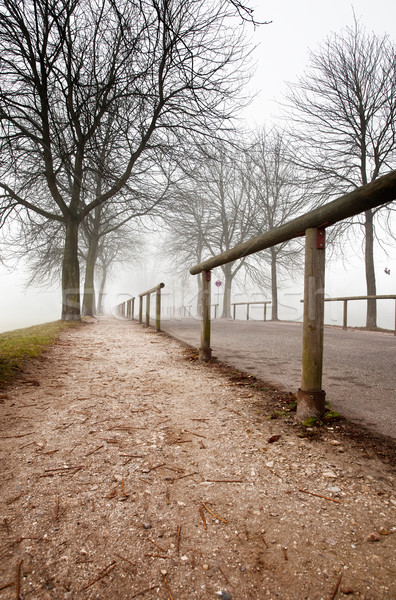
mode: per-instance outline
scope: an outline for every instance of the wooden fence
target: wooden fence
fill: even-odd
[[[386,175],[339,198],[267,232],[190,268],[190,274],[195,275],[202,274],[202,300],[201,343],[199,354],[200,360],[210,360],[212,351],[210,345],[210,290],[211,270],[217,267],[300,236],[305,236],[304,311],[301,386],[297,392],[297,416],[301,421],[313,416],[322,417],[325,411],[325,392],[322,387],[324,308],[325,238],[325,228],[345,219],[386,204],[396,199],[396,170]]]
[[[138,295],[139,299],[139,306],[138,319],[140,324],[143,324],[143,305],[145,299],[145,318],[144,325],[149,328],[150,322],[150,300],[151,294],[156,293],[155,320],[155,327],[156,331],[161,331],[161,289],[165,287],[165,283],[161,283],[156,286]],[[118,316],[133,320],[134,318],[135,297],[134,297],[124,302],[119,304],[115,308],[116,313]]]
[[[387,299],[391,299],[395,300],[395,314],[394,331],[394,335],[396,335],[396,295],[377,295],[373,296],[355,296],[332,298],[325,298],[324,301],[327,302],[343,302],[343,330],[348,328],[347,322],[348,318],[348,302],[350,301],[376,299],[374,300]]]
[[[250,301],[252,302],[246,301],[248,302],[237,302],[231,303],[231,306],[233,306],[233,318],[235,321],[236,317],[236,306],[242,306],[246,305],[246,320],[249,320],[250,316],[250,305],[264,305],[264,309],[263,320],[266,321],[267,319],[267,305],[271,304],[271,301]]]
[[[156,286],[140,294],[139,295],[139,323],[143,323],[143,303],[145,298],[146,309],[145,312],[145,326],[149,328],[150,322],[150,302],[151,294],[156,293],[155,322],[155,330],[159,332],[161,329],[161,289],[165,287],[165,283],[161,283]]]
[[[135,297],[133,297],[128,300],[121,303],[116,306],[115,309],[116,314],[120,317],[123,317],[132,320],[134,319],[134,309]]]

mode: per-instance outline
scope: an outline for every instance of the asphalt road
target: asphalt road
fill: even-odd
[[[363,424],[374,432],[396,439],[396,336],[390,333],[371,332],[356,330],[343,331],[339,328],[325,327],[324,342],[324,357],[323,388],[333,409],[352,421]],[[302,339],[302,325],[298,323],[282,322],[236,321],[219,319],[212,321],[212,332],[211,345],[214,356],[230,365],[253,374],[267,382],[282,386],[288,390],[295,392],[300,386]],[[195,347],[200,346],[200,321],[193,319],[163,320],[160,327],[165,331]]]

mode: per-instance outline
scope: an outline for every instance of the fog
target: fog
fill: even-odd
[[[153,240],[148,245],[147,250],[139,265],[132,264],[117,271],[110,279],[105,300],[106,311],[110,313],[116,305],[151,288],[162,281],[165,285],[162,296],[164,315],[174,314],[178,319],[182,315],[181,306],[191,306],[192,316],[196,317],[197,287],[196,276],[189,275],[188,270],[191,265],[187,265],[184,278],[177,276],[170,265],[161,257],[158,243]],[[59,286],[46,291],[36,287],[24,288],[27,274],[20,265],[12,272],[0,266],[0,332],[60,319],[61,311],[61,291]],[[366,295],[365,285],[364,262],[346,245],[348,259],[331,256],[326,263],[325,290],[326,297]],[[302,276],[297,281],[285,281],[280,287],[279,296],[279,318],[287,320],[302,320],[303,281]],[[396,293],[396,252],[393,248],[388,256],[377,244],[376,254],[377,295],[390,295]],[[252,284],[246,287],[238,280],[233,287],[232,301],[257,300],[270,299],[269,292],[261,290]],[[378,318],[378,326],[389,329],[395,328],[395,300],[381,300],[377,302]],[[364,326],[366,301],[356,301],[348,303],[348,324],[352,326]],[[325,323],[337,325],[342,325],[342,302],[337,302],[325,303]],[[223,288],[212,287],[212,303],[222,304]],[[262,307],[251,307],[250,319],[262,319]],[[221,270],[215,269],[213,279],[222,281]],[[245,318],[244,308],[238,308],[237,318]],[[390,270],[390,274],[385,273],[385,269]]]
[[[259,27],[252,35],[253,44],[261,44],[255,49],[256,72],[248,89],[257,95],[242,116],[250,127],[260,127],[274,121],[281,111],[277,103],[281,100],[286,81],[294,81],[303,73],[308,61],[309,49],[315,50],[323,39],[332,32],[353,24],[354,17],[369,30],[381,35],[388,32],[392,39],[396,39],[396,3],[392,0],[357,0],[351,4],[342,0],[334,0],[330,3],[319,3],[315,0],[307,0],[300,2],[293,0],[261,0],[256,2],[256,18],[260,21],[273,21],[270,25]],[[148,246],[146,250],[147,256],[138,267],[132,264],[113,276],[107,293],[106,304],[108,311],[116,304],[149,288],[161,281],[165,283],[163,302],[169,311],[182,305],[194,305],[196,301],[196,284],[194,276],[188,276],[184,283],[158,255],[158,248]],[[0,265],[0,332],[59,319],[61,310],[61,288],[46,290],[31,287],[27,291],[24,286],[27,275],[20,264],[12,270]],[[327,262],[326,277],[326,296],[366,295],[363,259],[351,249],[347,253],[351,257],[345,265],[341,259],[332,259]],[[381,248],[376,247],[376,261],[377,294],[396,294],[396,253],[392,248],[388,257]],[[280,291],[280,304],[279,315],[280,319],[300,319],[302,315],[301,302],[303,285],[301,281],[286,282]],[[378,327],[394,328],[395,314],[394,301],[378,301]],[[363,327],[365,320],[365,301],[351,303],[348,308],[349,324]],[[240,284],[234,288],[234,296],[239,300],[268,298],[268,294],[262,293],[251,285],[247,290]],[[326,323],[342,324],[342,303],[326,303]],[[220,303],[222,299],[222,287],[214,291],[214,299]],[[251,318],[259,318],[260,309],[252,308]],[[221,279],[220,270],[214,277]],[[390,276],[385,273],[385,268],[390,269]]]

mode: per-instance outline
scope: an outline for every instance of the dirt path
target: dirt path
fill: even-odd
[[[126,321],[100,320],[64,334],[58,343],[15,384],[0,396],[1,434],[0,599],[55,599],[158,599],[310,600],[352,598],[376,600],[396,598],[396,543],[394,477],[391,465],[329,428],[321,440],[302,439],[288,422],[268,419],[266,397],[275,391],[264,392],[226,374],[216,366],[197,363],[179,342]]]
[[[364,331],[354,329],[344,330],[340,327],[324,326],[323,388],[326,392],[326,398],[334,409],[356,424],[366,426],[374,433],[396,439],[396,337],[392,332]],[[284,322],[235,321],[224,319],[216,319],[211,322],[211,336],[213,353],[218,359],[263,379],[269,380],[296,393],[301,383],[302,335],[302,323]],[[162,328],[172,335],[192,345],[199,345],[201,321],[197,319],[162,320]]]

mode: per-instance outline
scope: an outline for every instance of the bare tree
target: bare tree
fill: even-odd
[[[110,203],[105,203],[98,206],[86,216],[81,225],[81,232],[86,250],[84,254],[85,272],[82,312],[85,316],[95,314],[95,270],[98,257],[102,256],[101,264],[106,263],[106,271],[110,265],[110,257],[114,255],[115,247],[119,263],[121,246],[116,243],[115,237],[118,231],[122,240],[128,239],[128,246],[132,245],[133,235],[137,236],[137,226],[141,217],[157,212],[162,200],[166,197],[169,185],[169,174],[165,172],[165,164],[159,168],[149,162],[140,173],[136,173],[133,179],[133,188],[128,182]],[[103,184],[104,172],[95,173],[97,195],[100,194]],[[112,244],[112,251],[108,253],[104,250],[106,243],[110,242],[110,236]],[[136,223],[132,224],[133,219]]]
[[[177,201],[176,206],[179,216],[172,214],[170,222],[172,234],[167,242],[170,252],[183,263],[185,269],[194,262],[202,260],[204,253],[212,256],[230,249],[237,244],[245,241],[254,236],[256,229],[256,210],[253,185],[249,173],[249,160],[245,151],[237,150],[227,142],[217,142],[208,149],[205,145],[200,147],[201,158],[196,157],[195,166],[185,166],[186,179],[179,184],[176,195]],[[220,266],[224,280],[224,289],[222,318],[231,318],[231,285],[243,268],[265,283],[266,279],[265,274],[265,266],[256,264],[250,257],[245,257],[237,261]]]
[[[97,268],[95,271],[98,284],[98,291],[96,312],[101,315],[105,309],[105,290],[109,278],[116,273],[119,268],[132,264],[136,266],[144,248],[144,239],[136,221],[130,221],[128,225],[108,233],[105,237],[100,239],[97,252]]]
[[[200,1],[192,0],[141,0],[137,2],[104,0],[0,0],[0,223],[12,215],[58,222],[63,228],[63,250],[62,281],[63,296],[62,319],[80,319],[80,278],[78,258],[78,226],[91,211],[115,198],[133,176],[140,163],[154,149],[176,149],[191,136],[214,135],[230,115],[244,80],[241,68],[247,53],[242,26],[235,28],[235,15],[249,16],[249,8],[233,0]],[[109,175],[100,191],[91,188],[93,174],[100,171],[98,140],[102,139],[110,120],[117,135],[113,141],[111,156],[106,157]]]
[[[208,229],[209,225],[208,221],[209,217],[205,199],[199,196],[189,180],[184,180],[174,188],[175,201],[163,215],[167,230],[167,234],[160,253],[168,258],[172,265],[173,272],[183,280],[188,277],[188,266],[202,261],[205,248],[205,233]],[[201,278],[197,277],[196,313],[200,314],[202,284]]]
[[[334,194],[340,195],[369,182],[395,167],[396,149],[396,54],[394,45],[387,36],[381,37],[367,33],[356,21],[354,26],[328,38],[318,52],[312,53],[308,71],[297,84],[290,87],[288,97],[291,110],[289,116],[293,120],[295,144],[298,154],[298,162],[310,175],[310,183],[325,198]],[[379,214],[378,209],[366,211],[359,222],[364,234],[364,248],[367,295],[376,295],[374,256],[375,222]],[[367,327],[376,327],[376,301],[372,300],[367,303]]]
[[[258,235],[279,226],[296,217],[308,205],[308,200],[298,176],[297,170],[292,167],[288,158],[288,144],[284,132],[278,129],[274,129],[268,133],[264,130],[258,133],[248,153],[250,157],[250,165],[248,172],[254,197],[255,212],[254,235]],[[280,272],[293,278],[302,271],[303,265],[301,258],[303,247],[297,240],[277,245],[258,255],[260,260],[269,255],[271,274],[271,303],[273,320],[278,320],[278,289]]]

